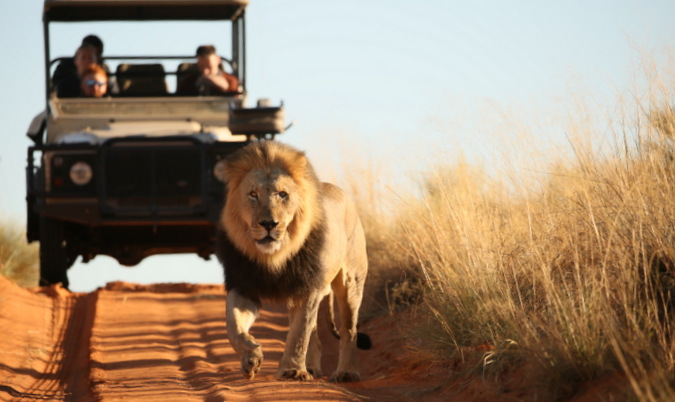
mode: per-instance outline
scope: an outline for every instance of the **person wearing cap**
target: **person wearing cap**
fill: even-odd
[[[65,58],[61,60],[54,71],[52,78],[52,84],[54,88],[58,87],[62,80],[72,77],[72,75],[77,69],[75,62],[75,57],[70,58]],[[97,64],[103,64],[102,54],[103,56],[103,42],[98,36],[91,34],[83,37],[80,47],[85,45],[92,46],[96,49]]]
[[[198,46],[196,53],[197,61],[197,71],[192,72],[185,75],[178,84],[177,93],[188,95],[215,95],[227,93],[238,92],[239,88],[238,79],[234,76],[225,72],[221,67],[221,58],[217,55],[215,47],[211,45]]]
[[[95,97],[99,98],[107,95],[108,83],[108,78],[105,70],[99,65],[95,64],[91,64],[83,71],[80,86],[80,92],[81,96],[90,97]]]

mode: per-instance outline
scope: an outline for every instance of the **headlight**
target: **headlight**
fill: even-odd
[[[220,160],[215,164],[213,169],[213,173],[217,180],[224,183],[225,181],[225,160]]]
[[[92,175],[92,171],[91,167],[88,163],[82,162],[77,162],[72,165],[70,169],[69,176],[72,182],[77,185],[82,186],[86,185],[91,181]]]

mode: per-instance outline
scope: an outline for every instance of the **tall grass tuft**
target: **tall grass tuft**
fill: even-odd
[[[17,225],[5,221],[0,227],[0,273],[14,282],[24,287],[33,287],[38,285],[39,277],[39,250],[37,244],[27,244],[26,240],[25,233],[18,229]]]
[[[418,300],[422,286],[417,276],[417,263],[406,250],[403,239],[396,230],[396,222],[394,217],[397,212],[396,200],[398,195],[384,184],[383,177],[387,175],[371,163],[358,160],[344,165],[342,169],[346,177],[341,184],[354,200],[366,234],[369,265],[368,279],[365,284],[364,298],[361,309],[361,317],[365,319],[375,316],[390,314],[415,304]]]
[[[565,161],[556,159],[536,170],[545,173],[532,180],[507,180],[465,162],[442,166],[426,178],[422,200],[408,203],[398,218],[397,232],[426,286],[424,305],[430,314],[423,331],[435,356],[448,359],[461,358],[466,348],[488,343],[495,348],[482,358],[482,374],[498,374],[528,364],[540,399],[570,398],[582,383],[608,375],[620,375],[629,383],[632,396],[642,400],[675,400],[675,197],[675,111],[666,101],[674,98],[668,90],[658,86],[659,96],[651,96],[645,101],[639,100],[616,120],[607,123],[619,139],[601,153],[588,136],[602,136],[593,127],[574,124],[581,131],[568,133],[573,157]]]

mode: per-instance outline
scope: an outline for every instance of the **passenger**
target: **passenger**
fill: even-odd
[[[108,78],[105,70],[100,66],[96,64],[92,64],[83,72],[81,82],[81,95],[87,97],[95,97],[99,98],[107,95],[108,83]]]
[[[80,82],[84,72],[90,65],[98,65],[98,57],[97,49],[93,46],[89,44],[85,44],[80,46],[76,52],[73,63],[76,68],[58,82],[57,87],[57,97],[76,97],[80,95]]]
[[[217,55],[215,47],[210,45],[199,46],[196,52],[198,72],[187,73],[178,84],[177,93],[189,95],[213,95],[239,91],[239,86],[238,79],[234,76],[223,71],[221,67],[221,58]]]
[[[72,73],[76,72],[76,67],[74,63],[74,58],[66,58],[61,60],[57,66],[52,77],[52,82],[54,87],[58,87],[60,81],[72,75]],[[103,52],[103,42],[97,35],[88,35],[83,38],[81,45],[90,45],[96,48],[97,59],[99,64],[103,64],[102,56]]]

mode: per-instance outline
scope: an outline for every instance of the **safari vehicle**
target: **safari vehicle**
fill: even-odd
[[[67,270],[80,255],[84,263],[101,254],[112,256],[124,265],[134,266],[147,256],[164,253],[195,253],[207,260],[214,251],[215,226],[223,204],[224,187],[222,173],[223,159],[252,140],[270,139],[284,131],[283,105],[273,107],[260,102],[254,107],[246,108],[245,10],[249,0],[45,0],[43,10],[46,93],[46,107],[30,124],[28,135],[34,143],[28,150],[27,173],[27,238],[40,243],[40,275],[42,284],[62,283],[68,287]],[[228,56],[219,51],[226,69],[239,79],[240,86],[237,91],[216,96],[181,96],[168,88],[186,72],[196,68],[194,49],[204,43],[196,43],[181,54],[160,56],[151,54],[103,55],[109,78],[117,82],[119,93],[102,98],[57,98],[50,76],[63,57],[51,57],[52,25],[84,22],[137,24],[174,23],[223,23],[222,35],[230,47]],[[162,38],[153,37],[148,40],[151,50]],[[76,49],[80,38],[69,37],[67,41]]]

